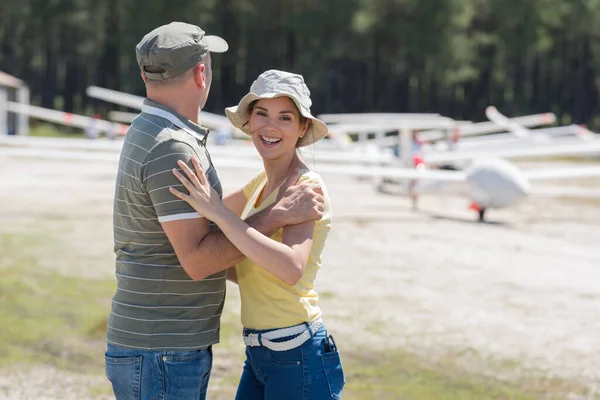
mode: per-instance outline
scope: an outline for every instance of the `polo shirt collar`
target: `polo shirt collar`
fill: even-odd
[[[154,101],[146,98],[143,102],[142,112],[163,118],[190,134],[200,141],[204,142],[209,132],[209,130],[191,121],[187,118],[176,112],[176,111],[169,107]]]

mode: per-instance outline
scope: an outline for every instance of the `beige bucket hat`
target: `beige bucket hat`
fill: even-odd
[[[259,99],[268,99],[277,97],[286,96],[292,99],[299,110],[300,114],[311,121],[306,134],[298,142],[298,147],[306,146],[314,143],[326,136],[328,132],[327,124],[311,115],[310,109],[312,102],[310,98],[310,92],[304,81],[302,75],[295,74],[288,72],[277,70],[268,70],[260,75],[253,83],[250,88],[250,92],[241,99],[238,105],[226,108],[225,111],[227,117],[233,125],[250,136],[248,121],[250,116],[249,107],[252,102]]]

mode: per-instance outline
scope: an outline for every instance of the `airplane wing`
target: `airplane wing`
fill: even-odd
[[[459,171],[435,170],[422,170],[392,167],[381,167],[373,166],[320,164],[314,168],[318,173],[354,176],[364,176],[403,179],[454,182],[460,182],[466,180],[466,175]],[[50,148],[39,147],[35,148],[11,147],[0,147],[0,157],[28,157],[86,161],[118,161],[119,153],[115,151],[91,151],[76,147]],[[243,159],[224,154],[218,155],[213,154],[212,159],[217,168],[263,168],[263,164],[260,158],[247,158]]]
[[[443,128],[450,128],[456,125],[454,121],[447,119],[424,119],[420,120],[412,119],[393,121],[381,121],[374,119],[366,123],[341,123],[328,125],[329,130],[336,133],[371,133],[380,131],[383,132],[387,132],[396,131],[400,129],[420,129]]]
[[[423,170],[407,168],[351,165],[318,164],[312,168],[318,173],[340,175],[368,177],[374,177],[415,180],[429,180],[449,182],[461,182],[466,180],[466,175],[463,171],[440,170]],[[241,160],[229,157],[213,157],[214,164],[218,168],[231,168],[242,167],[263,168],[263,164],[261,160]]]
[[[482,151],[462,151],[438,153],[424,153],[424,159],[429,164],[439,164],[456,162],[481,158],[503,158],[512,159],[535,158],[562,156],[587,156],[600,155],[600,140],[590,140],[588,141],[580,141],[567,144],[543,145],[533,146],[525,148],[512,148]]]
[[[61,161],[106,162],[118,162],[120,153],[112,152],[80,151],[67,150],[24,148],[8,148],[0,147],[0,157],[11,157],[45,159],[56,159]]]
[[[458,126],[459,136],[461,138],[475,136],[479,136],[487,134],[501,132],[505,129],[492,121],[486,121]],[[528,127],[551,124],[555,122],[556,116],[552,113],[546,113],[542,114],[537,114],[510,118],[510,120],[523,126]],[[447,133],[437,130],[430,130],[428,131],[423,131],[419,133],[419,138],[426,142],[431,142],[447,139]]]
[[[139,110],[141,110],[143,103],[144,98],[140,96],[99,87],[95,86],[90,86],[86,88],[86,94],[90,97],[105,101],[111,103],[119,104],[120,105]]]
[[[531,137],[520,138],[511,133],[499,133],[491,135],[487,135],[463,139],[456,143],[453,151],[460,151],[469,148],[483,147],[487,146],[492,149],[495,146],[501,146],[505,147],[512,146],[519,146],[524,147],[538,144],[535,139],[538,134],[548,135],[554,140],[552,141],[573,138],[583,141],[594,140],[595,134],[582,126],[572,124],[572,125],[530,130]]]
[[[118,123],[71,113],[34,106],[27,104],[8,101],[5,108],[12,113],[27,115],[33,118],[69,126],[72,126],[84,129],[91,127],[107,133],[107,135],[112,136],[118,135],[123,136],[126,132],[128,126]]]
[[[98,151],[109,151],[120,152],[124,141],[119,139],[111,140],[94,140],[79,138],[69,138],[39,137],[24,135],[0,135],[0,146],[15,147],[21,147],[34,148],[46,150],[63,150]]]
[[[524,171],[525,176],[530,180],[545,180],[564,179],[577,178],[600,177],[600,165],[589,165],[585,166],[556,168],[549,168],[530,170]]]
[[[337,174],[355,176],[369,176],[387,178],[419,180],[430,180],[450,182],[461,182],[466,180],[466,174],[461,171],[439,170],[422,170],[406,168],[388,167],[381,167],[355,166],[349,165],[345,166],[331,165],[319,165],[314,168],[316,172],[327,174]]]
[[[138,110],[142,108],[144,99],[143,97],[131,94],[94,86],[88,86],[85,93],[90,97],[95,98],[111,103],[117,104]],[[236,128],[234,128],[225,116],[207,112],[205,111],[199,111],[199,120],[202,125],[212,129],[217,129],[222,128],[231,129],[234,134],[239,137],[245,138],[248,136]]]
[[[488,119],[496,124],[501,127],[511,132],[518,137],[530,137],[530,131],[519,124],[511,120],[499,112],[495,106],[489,106],[485,109],[485,113]]]
[[[326,123],[357,123],[361,124],[370,123],[374,121],[383,121],[394,122],[410,120],[422,120],[427,119],[431,120],[444,118],[440,114],[432,113],[344,113],[340,114],[321,114],[316,117]]]

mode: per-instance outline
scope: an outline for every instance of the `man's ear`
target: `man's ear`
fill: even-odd
[[[201,63],[202,64],[199,64],[194,67],[194,71],[193,73],[196,84],[202,89],[206,89],[206,68],[205,64]]]

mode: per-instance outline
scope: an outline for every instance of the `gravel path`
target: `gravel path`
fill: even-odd
[[[592,388],[600,384],[600,296],[600,201],[593,194],[598,181],[569,182],[573,192],[592,189],[590,198],[579,200],[563,192],[559,198],[549,194],[562,184],[555,182],[539,188],[538,195],[512,209],[489,212],[490,224],[479,224],[467,209],[468,201],[455,195],[429,196],[422,199],[419,212],[410,211],[408,200],[397,196],[377,194],[370,183],[325,175],[334,208],[334,223],[318,285],[323,298],[324,313],[331,331],[335,332],[341,347],[350,348],[367,342],[378,348],[402,348],[434,359],[451,357],[464,368],[508,379],[519,379],[525,371],[536,371],[546,377],[559,377]],[[40,221],[55,226],[55,238],[70,244],[72,252],[63,261],[47,260],[42,266],[82,277],[113,277],[111,214],[115,164],[107,162],[67,162],[0,158],[0,233],[23,232],[39,227]],[[27,370],[0,371],[0,399],[104,399],[97,388],[107,387],[104,379],[42,366]],[[256,172],[223,170],[219,173],[227,191],[239,187]],[[85,266],[75,261],[85,255],[93,262]]]

